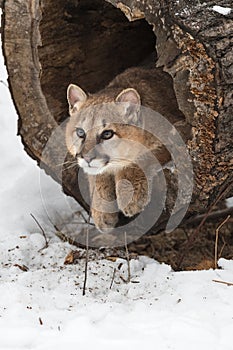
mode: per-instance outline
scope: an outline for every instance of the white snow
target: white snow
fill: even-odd
[[[233,207],[233,197],[229,198],[226,200],[226,202],[228,207]]]
[[[232,9],[228,7],[224,7],[216,5],[214,5],[212,9],[216,12],[217,12],[223,15],[226,15],[231,14],[229,13],[233,10]]]
[[[115,262],[104,260],[94,260],[89,263],[89,270],[86,297],[82,296],[84,260],[80,259],[78,265],[64,265],[64,259],[72,248],[68,243],[63,243],[56,238],[49,226],[46,211],[49,210],[50,217],[55,218],[58,212],[68,217],[71,211],[62,196],[59,186],[46,176],[26,154],[16,133],[17,116],[7,86],[7,76],[1,55],[0,58],[0,79],[5,83],[0,83],[0,170],[1,174],[0,197],[0,350],[32,349],[37,350],[94,349],[109,350],[129,349],[188,350],[205,350],[209,347],[213,350],[232,350],[233,310],[233,287],[218,283],[212,280],[233,281],[233,262],[221,259],[219,263],[222,269],[203,271],[173,272],[170,267],[145,257],[141,257],[137,260],[131,260],[131,283],[125,283],[120,277],[127,276],[127,262],[119,259]],[[44,239],[40,231],[30,216],[30,212],[34,214],[45,228],[50,239],[48,248],[41,250],[44,245]],[[47,193],[45,209],[41,197],[41,192]],[[116,272],[114,283],[110,289],[114,268]],[[23,266],[26,271],[20,270]],[[120,262],[122,266],[118,269]]]

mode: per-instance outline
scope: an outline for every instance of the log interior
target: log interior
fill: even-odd
[[[67,117],[66,89],[69,83],[76,83],[88,92],[94,92],[104,87],[116,75],[131,66],[136,66],[145,60],[149,63],[155,64],[156,54],[155,50],[156,40],[152,27],[144,18],[130,23],[121,10],[103,0],[74,0],[43,1],[42,16],[40,24],[40,30],[42,45],[39,49],[39,58],[42,70],[41,79],[41,86],[51,113],[58,123],[62,121]]]

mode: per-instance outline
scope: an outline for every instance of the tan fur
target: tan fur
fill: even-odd
[[[95,94],[87,96],[79,87],[75,92],[75,85],[68,89],[68,99],[70,107],[70,118],[66,130],[66,141],[68,150],[73,156],[77,156],[79,165],[88,173],[88,177],[92,199],[92,215],[97,228],[102,231],[112,229],[117,223],[119,210],[126,216],[131,217],[141,212],[150,201],[152,179],[154,175],[151,157],[147,155],[149,149],[163,165],[170,160],[170,154],[157,138],[148,132],[136,126],[125,120],[128,104],[121,104],[116,102],[126,99],[134,99],[133,103],[129,104],[130,112],[129,119],[138,116],[135,101],[160,113],[172,123],[182,120],[182,114],[179,110],[172,87],[171,78],[160,69],[146,70],[139,68],[131,68],[116,77],[106,88]],[[111,130],[115,133],[111,139],[107,140],[98,139],[104,130]],[[85,140],[77,137],[76,132],[77,128],[82,128],[85,132]],[[90,173],[90,168],[97,169],[95,174]],[[87,156],[91,159],[90,163],[86,163]]]

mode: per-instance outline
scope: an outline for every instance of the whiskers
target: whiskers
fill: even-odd
[[[132,160],[126,159],[128,158],[115,157],[110,159],[109,163],[102,167],[99,167],[99,173],[102,173],[106,171],[107,170],[112,171],[109,169],[114,168],[115,168],[115,170],[122,168],[129,167],[132,169],[136,169],[137,167]],[[78,160],[74,159],[76,160],[70,160],[56,165],[56,167],[62,167],[62,170],[65,171],[78,166],[82,167],[80,163],[80,165],[79,164]]]
[[[134,166],[132,161],[127,159],[128,158],[123,158],[117,157],[115,158],[111,158],[111,159],[107,166],[109,167],[120,168],[129,167],[130,165],[130,168],[137,168]]]
[[[67,170],[72,168],[76,166],[78,166],[78,164],[77,160],[72,160],[74,161],[67,161],[56,165],[56,167],[62,167],[63,172],[64,171],[68,171]]]
[[[73,161],[75,162],[71,162],[69,166],[65,167],[63,167],[64,172],[65,171],[76,166],[78,166],[78,165],[77,161]]]

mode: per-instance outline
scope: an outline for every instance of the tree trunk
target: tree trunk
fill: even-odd
[[[26,152],[57,181],[62,182],[64,192],[72,196],[88,211],[88,205],[84,200],[77,185],[77,167],[62,171],[62,164],[66,158],[72,161],[67,153],[64,140],[64,129],[67,116],[66,88],[70,82],[77,83],[89,92],[95,92],[102,88],[116,75],[128,67],[140,65],[143,61],[152,66],[162,67],[173,78],[173,86],[179,107],[185,117],[185,125],[191,128],[191,134],[186,144],[193,162],[194,178],[193,196],[186,217],[197,211],[202,211],[213,203],[220,196],[225,198],[233,195],[232,182],[233,121],[232,98],[233,68],[232,33],[232,11],[225,15],[213,10],[213,1],[194,2],[187,0],[147,0],[143,1],[131,0],[40,0],[4,0],[3,5],[3,45],[11,92],[19,117],[18,131],[21,136]],[[167,200],[167,205],[171,207],[177,192],[177,186],[170,173],[167,175],[170,196]],[[153,228],[153,233],[165,227],[169,214],[166,210]],[[223,0],[217,3],[223,7],[229,7],[229,1]]]

